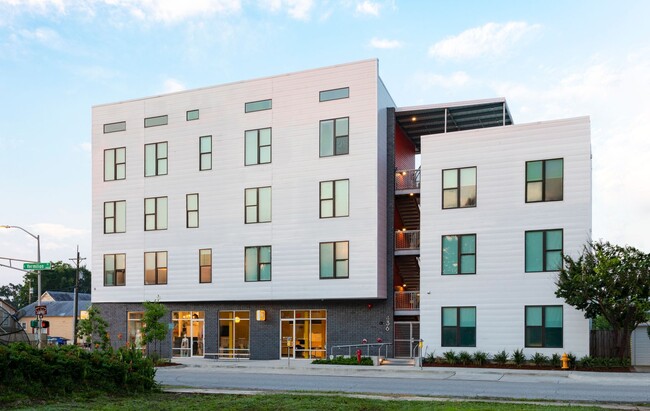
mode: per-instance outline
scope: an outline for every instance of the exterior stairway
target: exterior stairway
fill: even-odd
[[[420,230],[420,217],[419,196],[400,195],[395,197],[395,205],[403,224],[402,228],[406,228],[408,230]]]
[[[415,359],[411,358],[385,358],[382,363],[381,365],[384,366],[414,366],[415,364]]]

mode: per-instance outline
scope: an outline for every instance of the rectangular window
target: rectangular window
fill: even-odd
[[[271,98],[266,100],[257,101],[253,102],[249,102],[245,103],[245,113],[260,111],[264,110],[268,110],[272,108],[272,102]]]
[[[144,252],[145,277],[144,281],[145,285],[167,284],[168,272],[167,273],[168,261],[167,251],[160,251],[156,252]]]
[[[349,215],[349,180],[344,180],[325,181],[320,182],[320,218],[343,217]]]
[[[197,109],[193,110],[186,111],[186,121],[191,121],[200,119],[199,118],[199,110]]]
[[[212,249],[199,249],[199,255],[200,283],[212,283]]]
[[[144,120],[144,126],[145,128],[158,126],[167,125],[168,123],[168,117],[167,115],[163,115],[161,116],[152,117],[146,118]]]
[[[186,194],[186,228],[199,228],[199,196],[198,192],[193,194]]]
[[[127,331],[127,342],[136,349],[140,350],[144,350],[144,345],[142,339],[142,335],[144,312],[128,312]]]
[[[442,307],[442,347],[476,347],[476,307]]]
[[[348,154],[349,150],[349,118],[347,117],[334,119],[324,120],[320,121],[320,157],[324,157],[331,156]]]
[[[145,144],[145,176],[152,176],[165,175],[167,174],[168,156],[168,149],[167,142],[161,142],[159,143]]]
[[[525,272],[531,272],[557,271],[561,268],[563,255],[563,229],[555,229],[551,230],[527,231],[525,234]]]
[[[271,163],[271,145],[272,135],[271,128],[265,128],[263,129],[249,130],[245,132],[245,165],[251,165]]]
[[[104,234],[118,233],[122,233],[126,232],[126,201],[122,200],[123,201],[104,202]]]
[[[258,281],[271,281],[271,246],[256,246],[254,247],[245,247],[245,281],[249,282]]]
[[[245,189],[245,224],[254,223],[271,222],[271,208],[272,204],[271,191],[271,187],[261,187],[255,188]]]
[[[212,136],[201,136],[199,142],[200,168],[199,166],[200,171],[208,170],[212,170]]]
[[[320,279],[341,278],[348,278],[349,274],[349,242],[345,241],[339,242],[328,242],[320,243]]]
[[[456,208],[475,207],[477,199],[477,167],[461,168],[443,170],[443,209]]]
[[[104,150],[104,181],[109,181],[125,179],[126,169],[126,147],[119,147],[121,148],[116,148]]]
[[[561,348],[563,345],[563,306],[525,306],[525,347],[534,347]]]
[[[468,234],[466,235],[447,235],[442,237],[442,275],[455,274],[476,274],[476,234]]]
[[[126,254],[104,254],[104,286],[125,286]]]
[[[319,101],[321,102],[333,100],[349,98],[349,86],[344,88],[334,89],[330,90],[320,91],[319,96]]]
[[[526,202],[563,201],[563,159],[551,159],[549,160],[543,160],[526,162]]]
[[[104,134],[109,133],[125,131],[126,129],[126,124],[125,120],[120,122],[111,123],[105,124],[103,126],[103,132]]]
[[[167,229],[167,209],[168,202],[167,197],[159,197],[155,198],[145,198],[145,231],[159,230],[163,230]]]

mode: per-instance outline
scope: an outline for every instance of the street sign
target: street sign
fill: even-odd
[[[40,315],[46,315],[47,313],[47,306],[43,305],[39,305],[35,307],[35,315],[39,316]]]
[[[49,262],[40,262],[38,263],[24,263],[23,265],[23,269],[28,270],[50,270],[51,268],[51,263]]]

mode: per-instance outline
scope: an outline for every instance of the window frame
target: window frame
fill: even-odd
[[[467,234],[457,234],[441,235],[441,275],[476,275],[477,269],[477,233],[469,233]],[[457,237],[457,251],[456,255],[457,273],[445,273],[444,244],[445,237]],[[473,254],[474,258],[474,268],[473,272],[462,272],[462,256],[468,256]],[[462,253],[462,241],[463,237],[474,237],[474,253]]]
[[[258,100],[249,102],[245,102],[245,113],[249,113],[261,111],[270,110],[272,109],[272,99],[261,99],[263,100]],[[264,102],[269,102],[269,106],[268,107],[256,108],[255,104],[266,103]]]
[[[194,109],[192,110],[187,110],[186,113],[186,121],[194,121],[199,119],[199,109]],[[196,118],[190,118],[190,113],[194,114],[195,112],[196,114]]]
[[[186,228],[199,228],[199,193],[190,193],[186,195]],[[190,209],[190,196],[196,196],[196,209]],[[196,214],[196,226],[190,225],[190,216]]]
[[[564,342],[564,306],[560,304],[556,304],[554,305],[528,305],[524,306],[524,344],[525,348],[563,348]],[[560,336],[560,345],[549,345],[548,338],[548,332],[547,328],[559,328],[557,327],[547,327],[546,324],[547,308],[561,308],[562,322],[561,327],[559,327],[561,331]],[[528,326],[528,308],[541,308],[542,311],[541,326]],[[541,345],[529,345],[529,329],[533,328],[539,328],[540,330]]]
[[[126,147],[115,147],[115,148],[104,149],[104,182],[109,181],[126,180]],[[112,167],[111,167],[113,174],[114,178],[110,179],[106,177],[106,158],[108,151],[113,153]],[[124,162],[117,162],[117,156],[118,150],[123,150],[124,154]],[[124,177],[118,179],[118,170],[121,168],[118,166],[123,166],[123,173]]]
[[[199,171],[207,171],[212,169],[212,135],[199,136]],[[203,151],[203,145],[202,143],[204,139],[208,139],[209,143],[209,151]],[[209,166],[204,166],[204,158],[209,158]]]
[[[329,157],[333,157],[343,155],[349,155],[350,129],[350,117],[349,116],[345,117],[340,117],[320,120],[319,125],[319,158]],[[323,154],[321,149],[323,138],[322,128],[324,122],[332,122],[332,154],[330,155]],[[343,119],[347,120],[347,134],[339,136],[337,136],[336,129],[337,129],[336,125],[338,121]],[[337,140],[347,138],[347,151],[339,153],[337,151]]]
[[[441,347],[476,347],[477,333],[477,306],[446,306],[441,308]],[[474,310],[474,327],[461,327],[461,309],[466,309],[470,308]],[[461,334],[461,328],[473,328],[474,332],[473,339],[473,345],[464,345],[461,343],[462,339]],[[444,326],[444,317],[445,309],[456,309],[456,326]],[[449,345],[445,343],[445,328],[455,328],[455,345]]]
[[[524,270],[526,273],[547,272],[556,272],[560,270],[563,263],[564,249],[564,228],[555,228],[553,229],[530,230],[524,231]],[[542,233],[542,248],[541,252],[542,256],[542,270],[529,270],[528,265],[528,233]],[[547,232],[559,231],[561,237],[562,247],[559,249],[547,249]],[[560,267],[553,269],[547,269],[547,254],[553,252],[558,252],[559,250],[561,258],[560,263]]]
[[[107,134],[117,132],[121,132],[126,131],[126,121],[118,121],[120,122],[116,122],[103,124],[103,134]],[[107,126],[113,126],[117,126],[118,125],[123,125],[123,128],[115,129],[111,130],[110,127],[108,127],[109,129],[107,132]]]
[[[144,177],[152,177],[166,175],[168,174],[168,168],[169,146],[168,141],[164,141],[160,142],[152,143],[145,144],[144,155]],[[147,146],[155,146],[154,153],[155,160],[154,167],[154,174],[147,175]],[[165,146],[165,157],[159,156],[160,147],[163,143]],[[161,165],[164,160],[165,166],[165,172],[163,173],[160,172]]]
[[[168,284],[168,268],[169,264],[168,253],[167,251],[149,251],[144,253],[144,285],[164,285]],[[155,264],[154,270],[155,282],[153,283],[147,283],[147,264],[146,266],[147,258],[147,254],[154,254]],[[165,266],[158,266],[158,254],[164,254],[165,258]],[[164,269],[165,282],[159,282],[159,275]]]
[[[244,133],[244,166],[250,166],[268,164],[272,164],[272,144],[273,136],[272,127],[265,127],[263,128],[246,130]],[[254,162],[248,163],[247,159],[248,145],[248,141],[247,134],[250,132],[256,132],[254,149],[256,153],[256,161]],[[262,145],[260,142],[260,135],[262,130],[269,130],[269,144]],[[269,149],[269,160],[261,163],[261,157],[262,149],[268,147]]]
[[[564,157],[556,158],[537,160],[526,161],[525,166],[525,185],[524,189],[525,197],[525,203],[539,203],[548,202],[563,201],[564,197]],[[557,199],[546,199],[546,187],[547,183],[546,168],[547,162],[556,161],[561,160],[562,171],[561,184],[561,198]],[[542,173],[541,180],[528,180],[528,172],[529,164],[537,163],[542,162]],[[542,200],[529,200],[528,186],[532,183],[539,183],[542,183]]]
[[[155,116],[144,118],[144,128],[148,128],[160,126],[168,125],[168,115],[158,115],[160,116]],[[160,121],[160,123],[157,122]]]
[[[349,97],[349,92],[350,90],[349,85],[348,87],[344,87],[319,91],[319,102],[324,102],[350,98]],[[330,97],[330,95],[335,94],[333,93],[340,91],[344,91],[342,90],[348,91],[346,95],[342,97]]]
[[[103,284],[105,287],[122,286],[126,286],[126,253],[114,253],[112,254],[103,254]],[[107,257],[112,257],[113,263],[113,284],[109,284],[107,281],[107,276],[106,261]],[[117,256],[123,256],[124,265],[121,269],[117,267],[118,260]],[[120,284],[118,281],[119,276],[118,275],[119,270],[121,273],[122,281]]]
[[[150,197],[144,199],[144,231],[149,231],[168,230],[168,196],[161,196],[159,197]],[[159,228],[159,220],[158,215],[160,206],[158,201],[163,199],[165,199],[166,205],[167,210],[165,211],[166,219],[164,223],[164,227]],[[154,213],[147,213],[147,200],[154,200]],[[154,228],[147,228],[147,216],[154,216]]]
[[[350,179],[341,179],[339,180],[328,180],[319,182],[319,218],[332,218],[349,217],[350,213]],[[346,208],[347,212],[346,214],[338,215],[336,211],[337,209],[336,205],[337,205],[336,187],[338,183],[343,181],[347,182],[347,201]],[[332,197],[323,198],[323,184],[332,182]],[[323,216],[323,204],[329,201],[333,202],[332,203],[332,216]]]
[[[323,280],[340,279],[345,279],[349,278],[349,266],[350,254],[349,241],[345,240],[346,241],[341,241],[319,242],[319,279]],[[329,245],[332,244],[332,258],[331,262],[332,268],[332,276],[323,276],[323,271],[322,267],[323,259],[323,245]],[[343,259],[337,258],[337,249],[339,245],[345,244],[347,249],[347,258]],[[346,275],[338,275],[338,263],[344,261],[346,262]]]
[[[244,278],[245,282],[261,282],[272,281],[272,245],[263,245],[261,246],[246,246],[244,250]],[[248,249],[256,249],[256,266],[255,275],[256,279],[249,280],[247,274],[246,258]],[[269,266],[269,279],[261,279],[261,265],[268,264]],[[268,262],[266,261],[261,261],[262,251],[263,248],[268,248],[268,252],[269,258]]]
[[[468,166],[470,167],[451,168],[447,169],[443,169],[441,174],[442,180],[441,188],[442,188],[441,204],[443,210],[451,209],[466,208],[473,208],[477,207],[478,199],[478,166]],[[469,169],[475,169],[474,176],[475,197],[474,204],[466,205],[461,205],[461,192],[462,188],[461,179],[462,170],[467,170]],[[445,171],[452,171],[456,169],[456,186],[452,187],[445,188]],[[456,190],[456,206],[450,207],[445,207],[445,191]]]
[[[246,188],[244,191],[244,218],[245,224],[253,224],[268,223],[272,221],[272,186],[264,186],[262,187],[258,187]],[[269,214],[268,220],[260,220],[260,210],[261,206],[260,201],[260,189],[268,189],[269,193],[269,197],[270,204],[268,204]],[[248,192],[255,190],[255,204],[248,204]],[[249,213],[248,212],[249,208],[255,210],[255,221],[249,221],[248,218]]]
[[[117,234],[126,232],[126,214],[127,216],[126,207],[126,200],[118,200],[114,201],[110,201],[104,202],[103,211],[103,228],[104,234]],[[117,231],[118,223],[118,216],[117,207],[118,203],[124,203],[123,211],[124,209],[123,221],[124,231]],[[106,212],[106,207],[108,204],[112,204],[112,209],[113,215],[107,217]],[[107,223],[109,220],[113,220],[113,231],[107,231]]]
[[[212,283],[212,266],[213,262],[212,257],[212,248],[206,248],[204,249],[199,249],[199,283],[203,284],[208,283]],[[202,264],[202,251],[208,251],[210,260],[209,264]],[[209,272],[207,274],[210,280],[204,281],[204,273],[203,268],[208,267]]]

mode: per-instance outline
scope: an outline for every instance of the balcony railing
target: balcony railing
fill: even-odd
[[[396,172],[395,179],[395,190],[401,190],[420,189],[420,169],[416,169],[414,170],[400,170]]]
[[[395,292],[394,299],[394,311],[415,311],[420,309],[420,291],[401,291],[399,292]]]
[[[420,246],[420,230],[402,230],[395,232],[395,250],[419,250]]]

